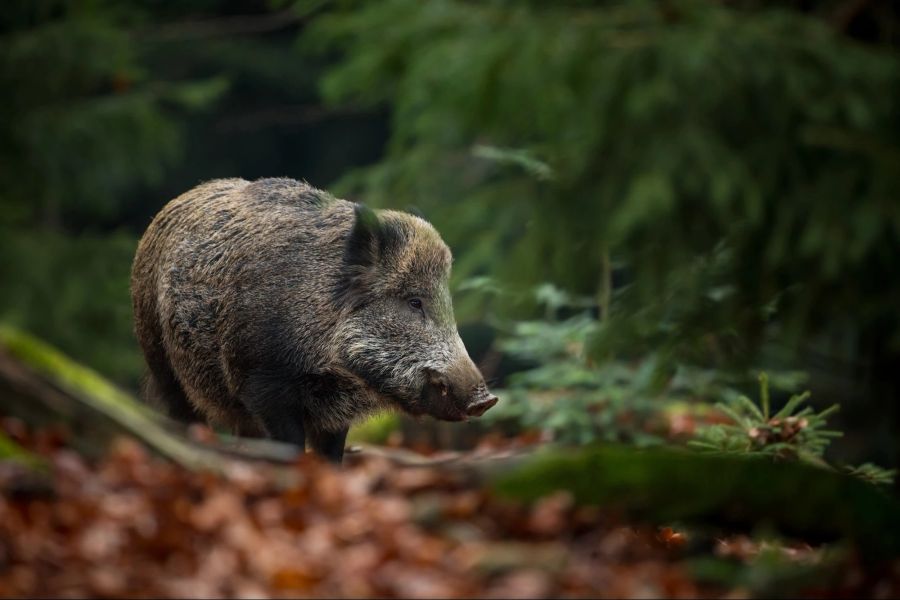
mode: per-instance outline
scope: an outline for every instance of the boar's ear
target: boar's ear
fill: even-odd
[[[403,236],[396,224],[385,222],[371,209],[361,204],[356,204],[354,208],[354,224],[346,241],[344,253],[341,279],[336,290],[335,299],[338,303],[357,308],[366,303],[371,296],[376,278],[375,271],[378,264],[385,261],[403,245]]]
[[[390,261],[392,257],[401,251],[406,239],[403,228],[399,223],[381,218],[371,209],[361,204],[356,204],[354,210],[354,225],[348,237],[344,256],[345,264],[365,268],[374,266],[380,262]]]
[[[344,255],[345,266],[349,266],[367,268],[373,266],[376,262],[379,243],[379,232],[381,224],[375,212],[362,204],[356,204],[354,208],[354,225],[347,239]]]

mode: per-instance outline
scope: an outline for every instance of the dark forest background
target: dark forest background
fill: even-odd
[[[847,433],[829,451],[835,461],[898,464],[898,402],[900,398],[900,141],[900,13],[895,2],[855,0],[688,2],[387,0],[369,2],[9,0],[0,9],[0,320],[39,335],[127,388],[137,389],[143,363],[131,331],[128,273],[138,237],[161,205],[202,181],[220,177],[289,176],[370,205],[416,211],[432,221],[455,251],[454,295],[463,337],[489,376],[508,390],[496,419],[545,426],[559,439],[578,442],[601,438],[653,443],[644,418],[661,411],[708,405],[754,389],[759,370],[768,372],[776,404],[808,387],[814,407],[842,405],[831,424]]]

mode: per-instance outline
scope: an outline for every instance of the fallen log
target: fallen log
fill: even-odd
[[[288,462],[296,458],[297,448],[265,440],[234,439],[226,436],[219,444],[220,449],[195,442],[188,437],[184,427],[169,420],[110,383],[97,373],[70,359],[57,350],[27,334],[6,326],[0,326],[0,413],[17,416],[36,428],[64,423],[72,435],[69,442],[73,448],[88,457],[96,457],[102,454],[116,436],[127,435],[137,438],[158,454],[188,469],[227,472],[235,460],[263,460],[276,463]]]

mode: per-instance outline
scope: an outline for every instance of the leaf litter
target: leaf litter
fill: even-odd
[[[14,418],[1,421],[4,433],[49,463],[43,475],[15,462],[0,462],[0,597],[114,597],[229,598],[302,596],[416,598],[670,597],[675,598],[746,596],[748,590],[697,580],[684,557],[690,534],[667,527],[628,523],[598,507],[576,506],[567,493],[552,494],[531,505],[500,498],[455,471],[435,466],[401,467],[384,456],[355,456],[340,470],[307,454],[290,466],[298,474],[287,487],[271,474],[272,465],[237,461],[224,475],[190,471],[155,457],[132,438],[119,438],[99,461],[91,463],[65,445],[65,433],[53,428],[31,432]],[[760,549],[744,536],[718,539],[715,554],[739,560],[751,560]],[[896,591],[897,575],[875,580],[856,571],[846,576],[852,592]],[[817,550],[798,547],[784,553],[811,560]]]

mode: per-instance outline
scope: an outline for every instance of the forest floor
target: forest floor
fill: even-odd
[[[566,493],[557,493],[530,504],[505,499],[449,463],[506,456],[533,440],[487,441],[472,453],[425,457],[414,467],[391,458],[391,451],[350,453],[340,470],[307,455],[285,467],[237,460],[223,473],[193,472],[154,456],[132,438],[120,437],[100,460],[88,460],[66,445],[67,434],[55,429],[30,431],[20,420],[5,418],[0,431],[45,461],[46,469],[0,460],[0,597],[442,597],[542,598],[547,597],[751,597],[765,589],[811,597],[897,597],[900,593],[900,562],[867,569],[851,555],[828,579],[789,577],[792,587],[778,588],[786,564],[793,573],[815,574],[828,559],[826,550],[800,542],[769,544],[734,532],[694,539],[690,530],[630,522],[602,508],[577,506]],[[722,564],[734,566],[726,578]],[[286,468],[294,475],[287,481],[282,477]]]

